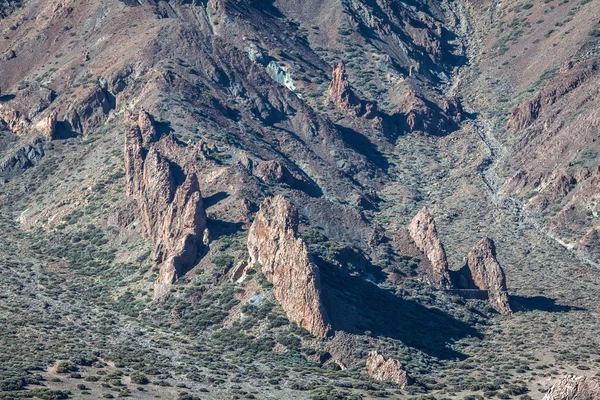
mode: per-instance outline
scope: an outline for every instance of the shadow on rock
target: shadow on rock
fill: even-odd
[[[365,157],[376,166],[382,170],[387,172],[389,168],[389,163],[387,159],[367,137],[350,128],[344,127],[340,125],[336,125],[336,127],[342,135],[345,142],[354,150]]]
[[[240,223],[229,222],[225,221],[208,219],[207,223],[207,227],[210,231],[212,240],[216,240],[223,236],[226,236],[234,234],[242,230],[244,224],[240,222]]]

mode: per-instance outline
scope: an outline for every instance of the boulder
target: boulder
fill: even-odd
[[[587,377],[570,375],[564,378],[550,388],[542,400],[596,400],[600,399],[600,384],[595,380]]]
[[[366,365],[367,374],[378,381],[390,381],[402,386],[411,385],[414,381],[403,368],[402,364],[399,361],[392,359],[385,360],[384,356],[375,351],[371,351],[369,354]]]

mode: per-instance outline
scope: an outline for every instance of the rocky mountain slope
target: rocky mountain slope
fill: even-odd
[[[598,311],[600,250],[598,124],[600,2],[593,0],[307,0],[205,0],[30,0],[0,3],[0,283],[0,398],[247,398],[332,399],[385,398],[573,398],[570,380],[586,382],[584,398],[598,385],[592,378],[599,366]]]

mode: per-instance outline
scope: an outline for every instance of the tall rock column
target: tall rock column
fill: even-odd
[[[469,253],[467,257],[467,261],[473,282],[478,289],[483,290],[487,290],[491,305],[501,314],[511,314],[512,312],[509,303],[507,292],[504,272],[496,258],[496,251],[494,243],[490,238],[482,238]]]
[[[188,165],[177,165],[161,152],[160,142],[150,116],[143,111],[126,136],[124,146],[127,195],[136,199],[139,204],[144,236],[150,238],[154,244],[153,257],[160,267],[158,279],[155,286],[155,298],[161,297],[168,292],[170,285],[185,273],[197,261],[207,220],[196,171]],[[169,152],[184,154],[185,148],[176,146],[174,139],[163,138],[169,141]],[[182,183],[177,183],[175,168],[184,172],[184,179]]]
[[[250,257],[249,266],[261,266],[263,274],[273,284],[275,296],[287,314],[289,319],[318,337],[325,338],[331,329],[328,317],[321,300],[321,288],[319,272],[303,240],[297,237],[298,223],[298,213],[294,206],[280,195],[264,200],[249,231],[248,242],[248,248]]]
[[[451,288],[451,282],[448,267],[447,259],[444,247],[438,235],[434,219],[427,209],[423,208],[413,219],[408,228],[412,238],[419,249],[425,254],[431,265],[432,269],[429,274],[430,279],[435,286],[439,288]]]

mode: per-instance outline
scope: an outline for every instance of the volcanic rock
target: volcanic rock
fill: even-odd
[[[139,114],[138,123],[128,131],[125,141],[125,150],[126,190],[128,195],[137,199],[141,212],[144,235],[154,242],[154,258],[160,266],[159,276],[156,287],[155,297],[160,297],[168,291],[169,286],[197,261],[207,220],[196,172],[175,163],[164,155],[167,148],[170,153],[184,150],[177,147],[173,139],[166,137],[156,142],[156,133],[149,115],[143,112]]]
[[[600,399],[600,384],[593,379],[587,377],[570,375],[564,378],[550,388],[542,400],[595,400]]]
[[[287,314],[289,319],[318,337],[325,338],[331,330],[327,313],[323,306],[321,299],[321,286],[319,272],[308,250],[306,243],[301,239],[297,237],[298,227],[298,214],[296,208],[280,195],[264,200],[256,217],[250,229],[248,239],[248,247],[250,258],[248,267],[261,266],[264,276],[273,284],[275,296]]]
[[[476,287],[481,290],[487,290],[490,302],[497,311],[502,314],[511,314],[511,311],[506,290],[505,276],[501,267],[496,258],[496,251],[494,243],[491,239],[483,237],[469,253],[467,257],[467,261],[473,282]]]
[[[391,358],[387,360],[380,354],[376,351],[370,351],[366,364],[367,374],[379,381],[392,381],[403,387],[412,384],[413,380],[407,373],[400,362]]]
[[[427,209],[423,208],[413,219],[408,228],[412,238],[419,249],[423,252],[430,262],[432,269],[429,273],[429,278],[436,287],[445,288],[451,287],[451,283],[449,275],[447,259],[443,245],[438,235],[434,219]]]
[[[345,63],[341,60],[333,70],[331,82],[329,86],[329,94],[334,103],[345,113],[354,117],[363,117],[367,119],[371,119],[377,117],[377,112],[376,105],[370,102],[364,102],[358,98],[352,89],[348,81]]]

